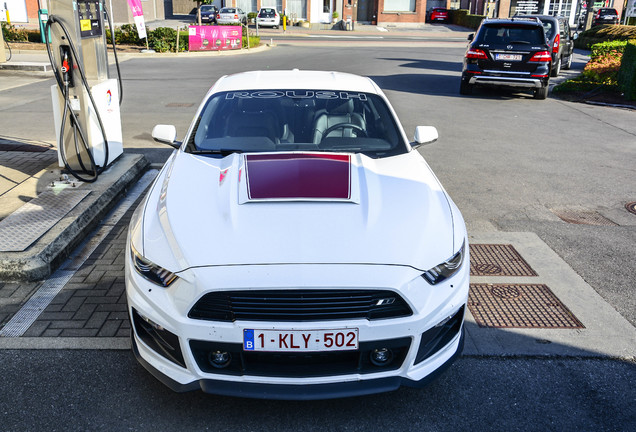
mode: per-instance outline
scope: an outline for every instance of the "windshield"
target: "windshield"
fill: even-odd
[[[519,24],[495,24],[493,25],[483,25],[478,37],[478,42],[486,44],[500,44],[523,43],[537,45],[545,45],[544,33],[541,27]]]
[[[271,17],[275,16],[276,12],[274,9],[268,9],[264,8],[260,10],[260,14],[259,15],[263,17]]]
[[[205,5],[201,6],[201,11],[204,12],[208,12],[213,11],[215,7],[211,5]]]
[[[219,12],[224,13],[236,13],[236,9],[232,8],[224,8]]]
[[[213,95],[206,103],[188,141],[186,151],[194,153],[216,153],[224,155],[234,152],[273,152],[298,151],[358,152],[376,158],[408,152],[408,147],[402,138],[395,120],[387,105],[380,96],[367,93],[302,89],[304,90],[259,90],[224,92]]]

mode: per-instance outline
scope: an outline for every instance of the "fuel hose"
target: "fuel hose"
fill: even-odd
[[[80,61],[75,45],[64,23],[54,15],[50,15],[45,27],[45,34],[49,34],[51,27],[55,25],[61,29],[68,44],[68,50],[62,59],[62,65],[58,65],[52,52],[50,39],[45,37],[47,50],[57,84],[64,99],[64,107],[59,135],[60,157],[67,171],[78,180],[89,183],[95,182],[99,176],[104,170],[109,157],[109,147],[104,126],[96,104],[90,91],[83,65]],[[76,65],[82,85],[86,91],[93,109],[103,139],[104,153],[104,166],[100,167],[96,164],[84,130],[72,107],[69,90],[72,64]],[[71,167],[67,153],[64,133],[66,126],[67,118],[73,135],[73,145],[79,166],[79,170]],[[123,89],[119,64],[116,52],[114,30],[110,16],[104,7],[111,31],[111,36],[117,69],[120,98],[118,103],[121,105]],[[84,153],[88,155],[88,161],[83,157]],[[66,58],[67,52],[72,58]]]

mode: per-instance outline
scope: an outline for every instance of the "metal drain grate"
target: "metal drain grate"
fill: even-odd
[[[568,329],[585,327],[551,291],[548,286],[541,284],[471,284],[468,303],[469,308],[477,324],[481,327],[510,328],[557,328]]]
[[[626,210],[631,213],[636,215],[636,202],[630,202],[632,203],[627,203],[625,206]]]
[[[559,218],[568,223],[585,225],[604,226],[619,226],[617,224],[594,211],[566,209],[557,209],[559,210],[552,209],[552,212],[556,214]]]
[[[516,250],[512,245],[496,244],[470,244],[470,257],[471,263],[470,272],[471,276],[537,276],[537,274],[527,263]]]

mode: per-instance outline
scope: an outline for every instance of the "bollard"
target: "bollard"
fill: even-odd
[[[286,23],[287,19],[286,15],[284,16],[283,17],[283,30],[285,34],[286,31]]]
[[[8,62],[7,61],[5,49],[5,44],[3,36],[2,31],[0,31],[0,63]]]

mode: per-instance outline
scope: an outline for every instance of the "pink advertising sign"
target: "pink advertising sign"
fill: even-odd
[[[241,26],[189,26],[189,51],[206,51],[219,50],[240,49],[242,44],[242,30]]]
[[[141,0],[128,0],[128,4],[132,12],[133,17],[140,39],[146,38],[147,37],[141,2]]]

